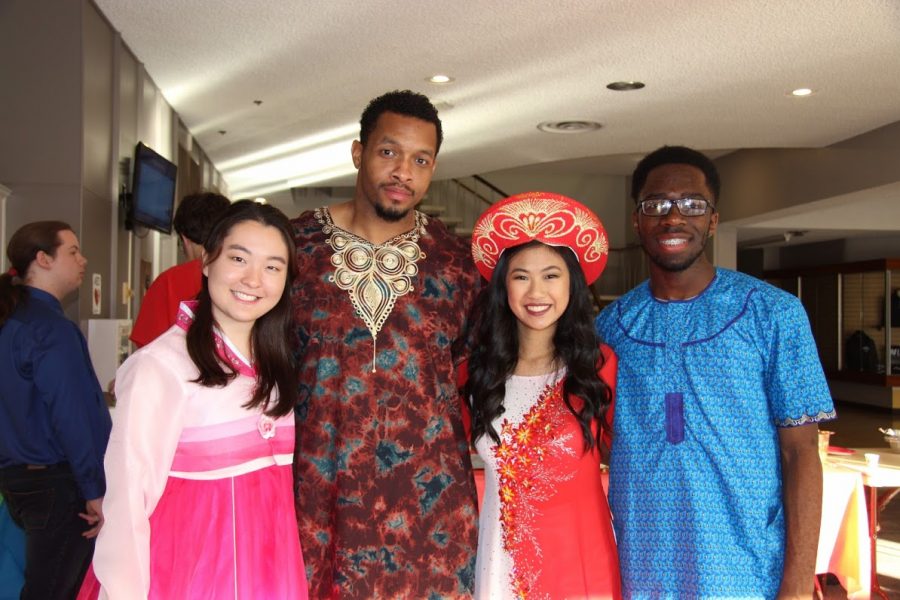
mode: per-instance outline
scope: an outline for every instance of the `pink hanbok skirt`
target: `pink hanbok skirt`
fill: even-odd
[[[291,465],[268,467],[238,476],[212,480],[200,480],[169,477],[166,487],[150,519],[150,599],[223,599],[260,600],[307,599],[308,591],[293,502]],[[99,585],[91,570],[86,578],[77,600],[87,600],[98,597]]]

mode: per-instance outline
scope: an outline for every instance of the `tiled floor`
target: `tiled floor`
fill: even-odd
[[[836,407],[839,419],[819,427],[835,432],[830,441],[834,445],[849,447],[889,447],[877,428],[900,428],[900,412],[893,412],[886,410],[845,403],[839,403]],[[882,511],[880,522],[879,543],[877,560],[880,584],[890,598],[900,598],[900,495]],[[845,597],[837,585],[831,585],[826,590],[826,599],[837,599]]]

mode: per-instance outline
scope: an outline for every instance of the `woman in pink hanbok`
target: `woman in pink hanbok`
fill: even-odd
[[[202,289],[196,301],[183,303],[175,326],[130,357],[117,373],[114,424],[105,460],[107,492],[103,505],[105,523],[99,535],[93,565],[102,598],[209,599],[237,598],[250,600],[307,598],[307,583],[302,559],[293,500],[291,466],[294,444],[294,376],[292,367],[289,286],[296,269],[290,225],[283,213],[272,207],[243,200],[232,205],[212,230],[205,246]]]

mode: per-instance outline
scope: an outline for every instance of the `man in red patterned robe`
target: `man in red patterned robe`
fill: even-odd
[[[394,91],[373,100],[362,114],[360,139],[352,144],[352,158],[358,173],[353,200],[305,213],[293,221],[300,274],[292,290],[300,358],[295,475],[300,535],[313,598],[454,598],[471,596],[477,540],[476,498],[455,383],[454,367],[466,317],[479,283],[466,243],[414,208],[428,191],[442,137],[440,119],[427,97],[408,91]]]

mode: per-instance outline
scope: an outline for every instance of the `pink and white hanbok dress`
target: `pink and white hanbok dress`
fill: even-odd
[[[256,382],[254,369],[222,335],[216,337],[220,356],[238,369],[239,375],[224,387],[204,387],[192,381],[199,375],[186,349],[186,330],[193,318],[188,305],[183,304],[176,325],[128,359],[116,375],[117,406],[105,463],[108,490],[102,507],[106,521],[98,537],[93,565],[102,598],[209,599],[236,598],[250,600],[307,598],[308,593],[293,500],[291,466],[295,441],[293,414],[275,419],[242,407],[251,396]]]

